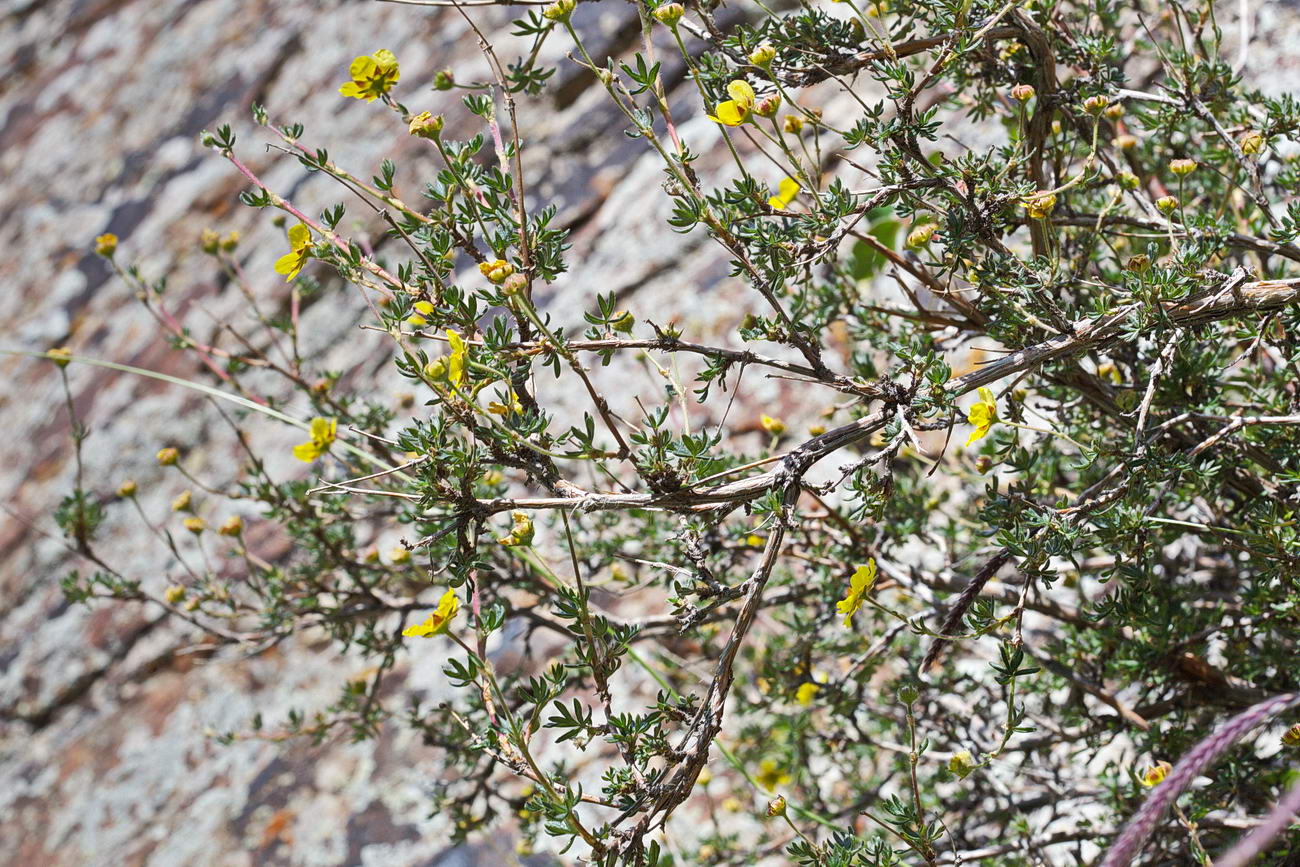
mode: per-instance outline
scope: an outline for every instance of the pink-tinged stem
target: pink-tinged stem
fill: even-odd
[[[222,381],[229,384],[233,384],[233,379],[213,359],[214,348],[193,340],[184,334],[184,329],[176,318],[160,304],[157,307],[159,315],[174,336],[190,342],[197,351],[201,360],[206,367]],[[245,392],[248,398],[261,405],[267,405],[266,400],[253,393]]]
[[[1282,712],[1300,703],[1300,694],[1286,693],[1257,704],[1234,717],[1212,734],[1195,745],[1178,763],[1165,779],[1156,786],[1105,855],[1100,867],[1129,867],[1154,828],[1177,798],[1201,772],[1215,761],[1229,748],[1256,727],[1272,719]]]
[[[349,244],[341,237],[306,215],[286,200],[274,193],[247,167],[231,152],[225,152],[225,156],[252,184],[269,196],[274,206],[292,215],[304,224],[325,238],[338,249],[345,251],[349,249]],[[403,284],[399,279],[369,259],[362,259],[361,267],[398,289],[416,295],[416,290]]]

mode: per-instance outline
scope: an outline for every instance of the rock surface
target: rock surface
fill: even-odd
[[[374,173],[385,156],[399,162],[399,184],[413,198],[433,165],[426,151],[380,105],[344,100],[335,92],[352,57],[387,46],[402,60],[399,98],[413,110],[447,111],[449,132],[470,127],[456,96],[429,90],[434,72],[453,65],[462,79],[488,75],[471,33],[455,10],[331,0],[11,0],[0,11],[0,315],[9,326],[0,348],[38,351],[65,344],[78,354],[211,383],[192,356],[172,351],[156,324],[90,248],[101,231],[120,235],[122,260],[138,263],[151,279],[168,274],[165,307],[204,341],[248,311],[197,243],[204,228],[242,232],[241,262],[267,305],[283,304],[284,285],[270,268],[284,241],[267,216],[236,204],[243,182],[227,163],[198,145],[198,132],[229,121],[241,138],[240,152],[265,180],[310,212],[345,198],[339,187],[259,145],[269,137],[251,127],[249,105],[263,102],[278,122],[304,122],[307,141],[359,173]],[[449,851],[444,827],[426,817],[432,752],[397,725],[367,743],[214,743],[208,731],[241,728],[258,708],[268,720],[329,703],[350,663],[308,636],[253,659],[194,645],[194,632],[135,605],[68,606],[58,579],[83,564],[67,549],[50,517],[76,474],[58,370],[46,361],[0,355],[0,406],[8,439],[0,477],[0,841],[0,863],[27,864],[515,864],[512,843],[500,837]],[[678,311],[698,339],[725,338],[746,310],[720,259],[692,238],[668,232],[660,172],[641,144],[625,138],[612,107],[559,52],[549,47],[559,86],[522,106],[527,176],[539,199],[560,204],[558,222],[573,229],[572,269],[546,301],[556,311],[581,310],[598,291],[653,296],[656,309]],[[93,366],[67,367],[76,415],[89,425],[85,485],[109,502],[104,547],[154,590],[166,585],[169,563],[157,540],[111,492],[127,477],[139,482],[144,512],[159,522],[180,485],[154,463],[157,448],[178,445],[192,474],[220,488],[239,466],[234,438],[213,407],[194,392]],[[392,389],[381,337],[355,328],[363,310],[356,297],[339,293],[304,314],[307,349],[324,369],[345,370],[349,383]],[[619,55],[637,33],[631,5],[581,6],[577,20],[595,56]],[[698,113],[677,65],[664,63],[684,135],[697,151],[711,152],[717,130]],[[1267,70],[1270,91],[1296,91],[1296,53],[1260,43],[1247,71]],[[436,660],[401,668],[390,687],[436,694],[443,682]],[[475,9],[475,18],[510,58],[516,51],[505,9]],[[266,424],[252,432],[257,445],[282,455],[298,435]],[[1267,35],[1293,19],[1289,8],[1265,5],[1256,32]],[[345,228],[377,242],[382,229],[354,206]],[[756,396],[779,409],[784,396],[775,384]],[[302,470],[285,463],[272,468],[281,477]]]

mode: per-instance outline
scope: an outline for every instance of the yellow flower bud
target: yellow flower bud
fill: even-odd
[[[543,17],[552,21],[563,22],[567,22],[570,18],[576,6],[576,0],[558,0],[545,7],[542,12]]]
[[[427,362],[422,371],[425,379],[436,381],[445,377],[447,372],[447,356],[441,355]]]
[[[205,520],[196,516],[190,516],[181,521],[186,529],[197,536],[204,532],[207,527]]]
[[[786,799],[779,795],[768,803],[766,814],[770,818],[782,816],[786,813]]]
[[[186,511],[190,511],[192,507],[192,493],[189,489],[185,490],[173,500],[171,506],[172,510],[177,512]]]
[[[389,553],[389,560],[392,565],[403,565],[409,563],[412,557],[411,552],[402,546],[398,546],[391,549]]]
[[[932,240],[937,230],[938,226],[932,223],[926,223],[913,228],[907,237],[906,242],[909,247],[922,247],[928,245]]]
[[[1281,737],[1281,744],[1288,747],[1300,747],[1300,722],[1289,728]]]
[[[1026,84],[1018,84],[1011,88],[1010,93],[1011,97],[1020,102],[1026,102],[1034,97],[1036,93],[1035,89],[1032,85]]]
[[[761,68],[767,68],[775,58],[776,54],[776,48],[769,43],[765,42],[758,46],[749,54],[748,58],[750,63]]]
[[[1106,118],[1113,120],[1117,120],[1125,115],[1125,107],[1121,104],[1118,103],[1107,106],[1103,113]]]
[[[520,294],[527,288],[528,282],[527,277],[521,273],[513,273],[508,276],[501,285],[502,292],[507,296],[514,296]]]
[[[627,311],[619,311],[614,314],[610,321],[610,326],[614,331],[625,334],[631,334],[635,325],[635,318],[631,312]]]
[[[1179,207],[1179,200],[1175,197],[1171,195],[1167,195],[1159,198],[1155,201],[1156,208],[1163,214],[1168,215]]]
[[[971,753],[965,749],[954,754],[950,759],[947,766],[948,770],[960,778],[964,778],[970,774],[974,769],[974,762]]]
[[[220,243],[220,235],[215,231],[210,229],[206,229],[201,232],[200,241],[200,246],[203,252],[210,255],[214,255],[219,251]]]
[[[1138,142],[1137,137],[1130,134],[1122,134],[1113,139],[1112,143],[1118,150],[1130,150],[1137,146]]]
[[[1139,185],[1139,178],[1131,172],[1125,170],[1120,172],[1116,176],[1116,180],[1121,188],[1127,190],[1135,190]]]
[[[515,272],[514,266],[502,259],[498,259],[493,261],[480,263],[479,270],[489,281],[495,285],[500,285],[510,276]]]
[[[106,258],[113,258],[118,242],[117,236],[111,233],[107,233],[99,235],[95,240],[95,253]]]
[[[163,598],[168,604],[175,605],[185,599],[187,592],[185,586],[174,584],[167,587],[163,594]]]
[[[802,116],[790,114],[785,116],[783,124],[783,130],[788,133],[794,134],[798,134],[803,130],[804,122]]]
[[[659,21],[670,28],[675,27],[684,15],[684,9],[682,5],[674,2],[660,6],[653,11],[652,15]]]
[[[444,91],[452,89],[455,85],[455,80],[453,71],[449,69],[443,69],[436,73],[434,77],[433,87],[435,90]]]
[[[777,437],[786,431],[786,425],[782,419],[763,414],[760,419],[760,424],[763,429]]]
[[[1101,114],[1109,104],[1108,98],[1103,95],[1096,95],[1086,99],[1083,104],[1084,110],[1089,114],[1096,116]]]
[[[71,359],[71,352],[65,347],[57,347],[47,351],[46,356],[55,363],[58,367],[63,368],[69,364]]]
[[[1128,259],[1123,266],[1125,270],[1137,273],[1143,273],[1148,270],[1151,264],[1149,256],[1145,254],[1136,254]]]
[[[424,111],[412,118],[408,126],[409,135],[431,139],[436,139],[444,128],[444,115],[432,115],[429,111]]]
[[[117,495],[121,498],[130,498],[135,496],[137,492],[137,486],[135,481],[131,480],[127,480],[120,484],[117,490]]]
[[[1194,159],[1182,158],[1173,160],[1169,164],[1169,168],[1172,173],[1180,177],[1192,173],[1197,167],[1197,163]]]
[[[223,252],[233,252],[238,246],[240,239],[240,233],[237,231],[230,231],[220,242],[220,247]]]
[[[243,530],[243,522],[241,516],[230,516],[221,526],[218,531],[220,535],[230,537],[237,537],[241,535]]]
[[[754,113],[758,116],[767,118],[774,117],[780,108],[781,102],[781,96],[778,94],[772,94],[758,101],[754,108]]]
[[[1254,155],[1259,153],[1264,147],[1266,143],[1263,135],[1259,131],[1251,130],[1245,133],[1239,140],[1239,145],[1244,155]]]
[[[162,466],[173,466],[178,462],[179,456],[179,450],[173,447],[168,447],[159,451],[156,456],[157,462]]]

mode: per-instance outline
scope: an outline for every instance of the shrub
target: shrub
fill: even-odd
[[[642,45],[623,60],[594,60],[574,24],[599,9],[561,0],[516,20],[517,60],[482,41],[493,80],[464,86],[456,69],[438,74],[436,89],[463,87],[472,122],[461,129],[418,105],[423,89],[387,50],[356,58],[340,91],[426,143],[442,165],[415,196],[399,196],[398,167],[386,160],[374,176],[334,164],[321,141],[257,106],[254,120],[307,171],[334,177],[348,200],[313,216],[268,186],[241,161],[229,126],[203,138],[248,180],[244,204],[280,214],[288,242],[274,269],[292,285],[269,314],[250,303],[257,335],[225,348],[200,345],[160,312],[158,322],[220,380],[208,390],[237,403],[238,429],[284,422],[304,431],[292,454],[312,469],[286,478],[250,447],[231,512],[200,479],[173,506],[188,535],[159,530],[179,565],[155,588],[144,565],[116,566],[95,535],[107,507],[79,481],[57,518],[92,566],[64,582],[70,598],[148,600],[223,641],[257,650],[312,629],[373,665],[330,705],[224,736],[373,737],[383,724],[414,726],[438,752],[431,802],[463,836],[514,821],[528,844],[605,864],[742,863],[765,856],[816,865],[1075,863],[1096,858],[1183,753],[1236,711],[1266,701],[1166,789],[1143,859],[1203,863],[1281,795],[1299,736],[1277,746],[1297,684],[1300,271],[1296,101],[1251,93],[1223,58],[1214,5],[886,0],[787,6],[639,5]],[[539,60],[556,41],[626,119],[626,133],[660,161],[672,229],[713,245],[722,282],[748,291],[729,335],[695,334],[688,311],[590,288],[583,310],[548,307],[546,286],[565,280],[569,234],[524,171],[527,106],[538,107],[554,70]],[[393,351],[392,378],[410,392],[398,409],[299,354],[297,304],[360,292]],[[410,656],[439,658],[454,699],[380,692],[386,674]],[[164,286],[122,262],[130,241],[103,236],[96,246],[152,310]],[[360,206],[387,234],[375,252],[345,234],[345,205]],[[253,300],[232,236],[201,242]],[[247,537],[251,522],[292,542],[287,555],[266,561]],[[663,81],[670,69],[692,81],[695,103],[669,106]],[[271,373],[298,392],[293,409],[250,382]],[[188,476],[184,453],[164,447],[158,463]],[[397,522],[404,544],[384,554],[372,547]],[[1229,745],[1259,724],[1262,739]]]

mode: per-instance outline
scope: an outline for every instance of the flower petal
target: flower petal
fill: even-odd
[[[301,270],[305,261],[305,257],[297,252],[291,252],[284,255],[277,260],[274,267],[275,271],[286,276],[286,281],[291,281]]]
[[[747,108],[755,103],[756,96],[754,90],[745,80],[734,80],[727,86],[727,91],[734,101],[743,105]]]
[[[360,81],[373,75],[378,69],[379,65],[374,58],[367,56],[359,56],[354,59],[350,65],[349,70],[350,77],[355,81]]]
[[[291,227],[287,230],[287,236],[292,250],[297,252],[311,245],[311,234],[309,228],[301,222]]]

